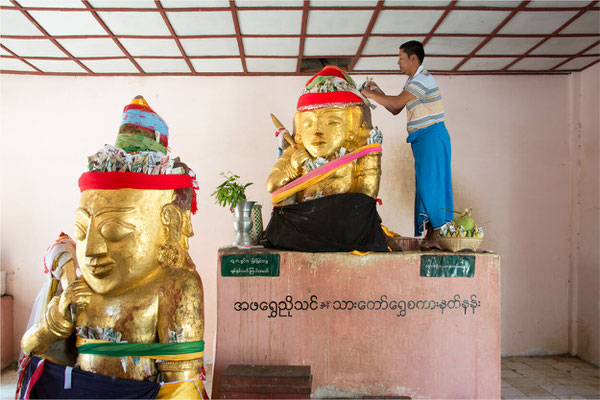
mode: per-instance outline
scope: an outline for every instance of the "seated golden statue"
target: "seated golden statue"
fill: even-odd
[[[42,355],[49,345],[60,339],[76,334],[78,355],[76,367],[88,372],[138,381],[155,382],[159,371],[163,382],[160,387],[159,398],[178,397],[201,398],[203,363],[203,293],[202,282],[188,253],[188,238],[192,236],[191,213],[195,207],[194,182],[186,165],[164,154],[139,148],[135,154],[108,145],[90,159],[89,171],[78,180],[82,194],[75,218],[74,235],[81,276],[50,302],[44,318],[26,332],[21,342],[25,354]],[[150,122],[157,117],[144,100],[138,96],[125,110],[123,125],[141,124],[137,128],[148,130]],[[141,122],[131,117],[146,112]],[[164,126],[160,134],[164,143],[166,134]],[[168,382],[183,382],[174,385]]]
[[[375,200],[378,194],[381,172],[381,132],[372,126],[370,104],[358,91],[352,79],[338,67],[327,66],[309,80],[299,100],[294,118],[294,139],[287,139],[292,143],[282,153],[271,170],[266,185],[275,207],[266,234],[267,246],[282,249],[306,251],[334,251],[371,250],[388,251],[375,207]]]
[[[274,165],[268,178],[266,186],[268,191],[273,193],[273,204],[283,204],[298,203],[325,196],[344,193],[362,193],[374,198],[378,195],[381,170],[381,152],[377,142],[370,140],[377,131],[373,129],[370,110],[365,100],[356,89],[350,77],[338,68],[329,65],[308,81],[306,91],[299,99],[297,111],[294,118],[294,135],[297,145],[288,147]],[[322,173],[315,179],[291,190],[280,190],[295,180],[322,166]],[[374,150],[344,163],[329,168],[326,164],[360,150],[370,144]]]

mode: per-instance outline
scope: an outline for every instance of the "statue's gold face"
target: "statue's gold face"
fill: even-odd
[[[161,208],[173,200],[174,195],[172,190],[147,190],[119,189],[117,190],[86,190],[82,194],[75,220],[74,235],[77,242],[77,257],[84,279],[95,292],[105,294],[129,287],[150,275],[159,268],[156,258],[158,249],[164,241],[165,234],[161,220]]]
[[[362,111],[359,106],[348,106],[350,107],[330,108],[325,108],[300,112],[295,113],[295,129],[296,135],[300,135],[301,141],[308,152],[314,157],[322,157],[326,158],[332,155],[349,140],[351,136],[356,136],[360,125]]]

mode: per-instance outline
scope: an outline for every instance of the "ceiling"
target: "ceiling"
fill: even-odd
[[[353,73],[370,74],[398,73],[397,56],[399,44],[416,38],[424,43],[426,54],[425,64],[430,71],[441,74],[550,74],[580,71],[600,61],[600,7],[597,1],[528,1],[423,0],[417,1],[375,0],[89,0],[0,0],[0,72],[8,74],[61,75],[75,76],[156,75],[310,75],[326,64],[337,64]]]

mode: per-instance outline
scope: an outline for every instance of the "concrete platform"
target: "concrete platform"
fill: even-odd
[[[386,396],[409,396],[413,398],[501,398],[500,323],[500,260],[498,255],[477,253],[397,252],[357,256],[346,253],[320,253],[283,252],[260,249],[247,250],[221,249],[219,253],[218,288],[218,320],[212,397],[217,399],[220,377],[229,364],[290,365],[310,365],[313,377],[312,398]]]

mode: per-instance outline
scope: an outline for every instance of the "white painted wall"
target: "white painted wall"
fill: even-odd
[[[263,203],[265,224],[269,218],[269,198],[263,186],[276,155],[276,142],[270,111],[290,128],[298,96],[306,77],[110,77],[41,77],[1,75],[0,89],[1,175],[1,265],[8,273],[8,293],[15,295],[15,353],[28,318],[30,306],[44,278],[41,260],[47,247],[60,231],[72,232],[73,213],[79,198],[77,179],[86,167],[86,157],[106,143],[114,143],[123,107],[136,95],[141,93],[170,126],[170,148],[197,172],[200,186],[198,193],[199,212],[192,218],[196,235],[190,242],[191,254],[205,285],[207,361],[211,363],[216,322],[216,284],[217,248],[233,241],[232,217],[229,211],[215,206],[209,195],[220,180],[219,172],[231,170],[256,184],[249,188],[249,197]],[[455,208],[473,207],[475,220],[484,227],[487,235],[483,246],[502,254],[502,325],[503,353],[512,354],[539,352],[562,353],[568,350],[569,317],[570,185],[570,151],[569,76],[439,76],[438,82],[443,94],[453,149],[453,171]],[[384,147],[380,213],[386,225],[404,235],[411,236],[414,187],[411,147],[405,143],[405,113],[395,117],[380,107],[373,114],[373,121],[384,131]],[[382,76],[375,79],[386,92],[399,92],[406,78],[401,76]],[[581,75],[582,85],[596,85],[595,103],[581,111],[586,115],[598,109],[597,80],[593,73]],[[596,125],[596,150],[592,152],[590,162],[598,158]]]
[[[574,94],[579,123],[574,129],[578,157],[575,172],[574,198],[575,216],[578,220],[574,233],[576,246],[573,250],[576,255],[575,275],[578,296],[575,300],[577,308],[575,327],[576,331],[576,344],[577,354],[582,358],[595,364],[600,365],[600,237],[600,213],[599,209],[600,183],[600,115],[599,110],[600,64],[575,75],[576,87]]]

